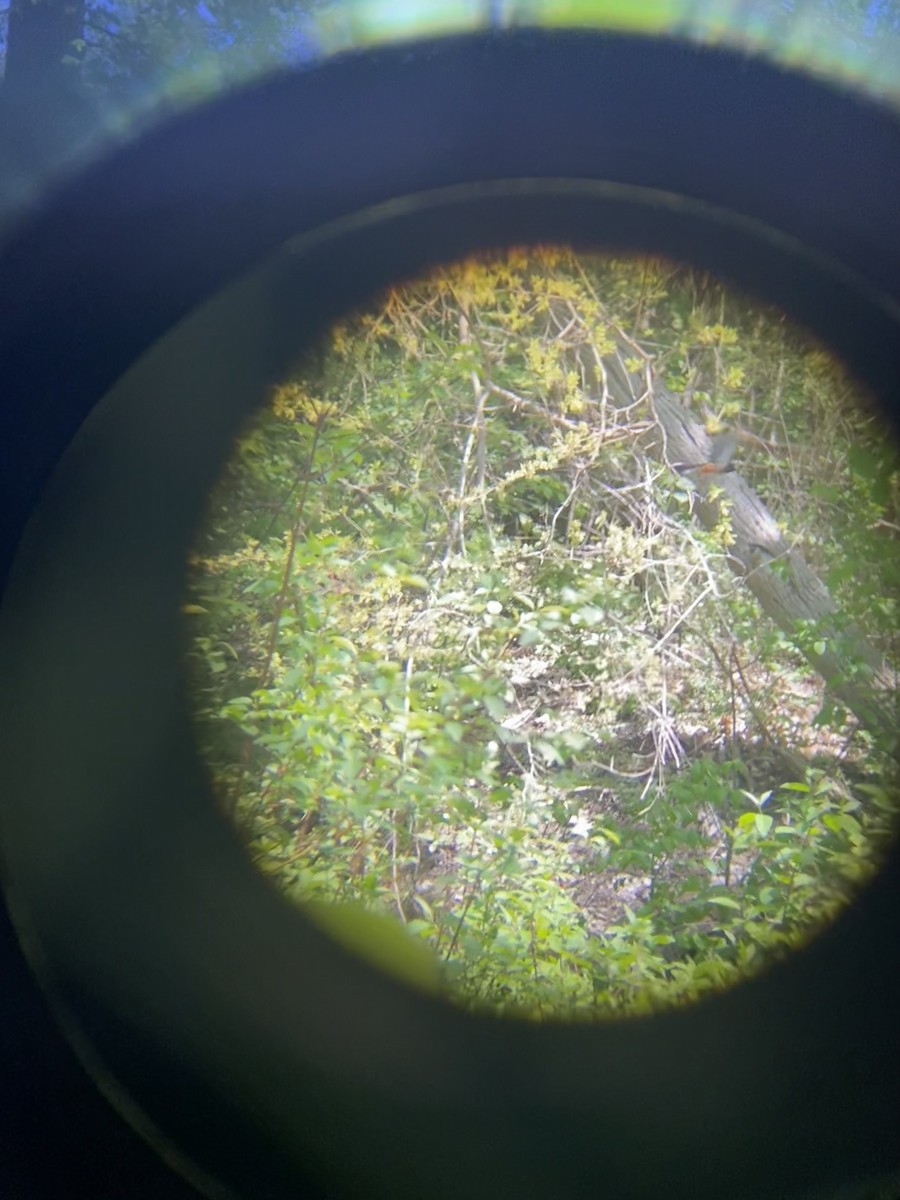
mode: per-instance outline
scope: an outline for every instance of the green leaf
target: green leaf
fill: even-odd
[[[537,750],[543,759],[548,765],[561,764],[563,759],[556,747],[550,742],[544,739],[537,739],[535,745]]]
[[[620,834],[614,830],[606,826],[601,826],[596,832],[592,840],[598,840],[601,838],[605,838],[612,842],[615,846],[620,846],[622,840]]]
[[[856,786],[859,791],[869,796],[876,807],[892,815],[896,814],[897,808],[897,803],[895,798],[888,794],[887,790],[882,785],[860,784]]]
[[[845,834],[851,838],[858,838],[862,832],[859,822],[853,817],[844,813],[832,813],[823,815],[822,821],[832,832]]]
[[[576,610],[578,615],[583,623],[588,627],[595,626],[599,624],[606,619],[606,613],[603,609],[590,605],[586,605]]]
[[[540,628],[534,625],[527,625],[520,629],[518,636],[519,643],[523,648],[544,641],[544,635]]]
[[[341,635],[337,635],[331,638],[331,645],[336,648],[345,650],[355,657],[357,656],[358,652],[357,646],[347,637]],[[284,618],[282,618],[282,623],[284,622]]]

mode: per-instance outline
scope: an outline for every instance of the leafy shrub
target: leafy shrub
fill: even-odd
[[[376,918],[393,920],[434,957],[439,984],[461,1004],[542,1019],[634,1014],[719,989],[801,943],[870,877],[892,828],[893,794],[842,772],[888,770],[886,761],[829,701],[799,651],[820,637],[813,625],[789,637],[761,622],[754,600],[729,568],[730,521],[704,533],[691,522],[694,490],[642,454],[652,415],[644,400],[614,405],[599,367],[637,328],[653,340],[659,373],[728,420],[740,419],[745,396],[780,395],[778,411],[746,413],[790,440],[747,469],[814,560],[830,573],[847,615],[889,651],[896,645],[890,567],[881,589],[866,586],[889,558],[881,533],[897,527],[896,470],[848,450],[871,439],[865,420],[849,411],[846,384],[780,320],[668,264],[580,259],[553,248],[445,268],[336,327],[314,364],[276,390],[271,407],[245,431],[216,495],[194,557],[186,612],[198,738],[222,801],[244,832],[255,863],[349,945],[371,936],[408,978],[432,979],[421,955],[405,955]],[[825,529],[856,529],[862,513],[867,532],[837,557]],[[812,404],[828,438],[804,424]],[[841,485],[823,485],[825,461]]]

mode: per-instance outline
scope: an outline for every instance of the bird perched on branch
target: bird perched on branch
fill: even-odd
[[[727,473],[735,470],[733,459],[741,440],[740,434],[732,430],[727,430],[717,434],[712,438],[710,452],[707,461],[699,463],[686,463],[680,462],[672,464],[673,469],[680,473],[694,473],[700,475],[707,475]]]

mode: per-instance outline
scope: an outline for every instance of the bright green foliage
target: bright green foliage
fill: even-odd
[[[421,987],[441,986],[463,1004],[543,1019],[639,1013],[726,985],[807,937],[870,876],[891,827],[893,793],[873,780],[888,766],[837,711],[793,644],[767,622],[728,564],[729,522],[706,534],[691,519],[692,493],[644,451],[653,420],[645,398],[627,405],[607,390],[599,366],[628,338],[637,371],[652,346],[655,372],[676,390],[692,389],[695,417],[750,425],[769,448],[740,464],[815,568],[829,573],[842,611],[889,655],[896,654],[893,559],[898,503],[897,474],[843,375],[781,320],[666,262],[593,260],[550,248],[461,264],[387,296],[339,326],[245,433],[214,497],[193,564],[187,605],[197,734],[223,804],[244,831],[255,862],[344,942]]]

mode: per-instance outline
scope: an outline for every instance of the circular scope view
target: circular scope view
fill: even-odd
[[[192,559],[185,606],[196,733],[220,802],[240,829],[256,867],[347,946],[405,980],[470,1009],[543,1020],[626,1016],[694,1000],[763,968],[805,941],[842,908],[876,869],[893,830],[896,796],[900,458],[881,421],[837,362],[783,317],[674,262],[582,255],[556,247],[512,251],[455,264],[392,290],[335,328],[244,431],[214,495]]]

